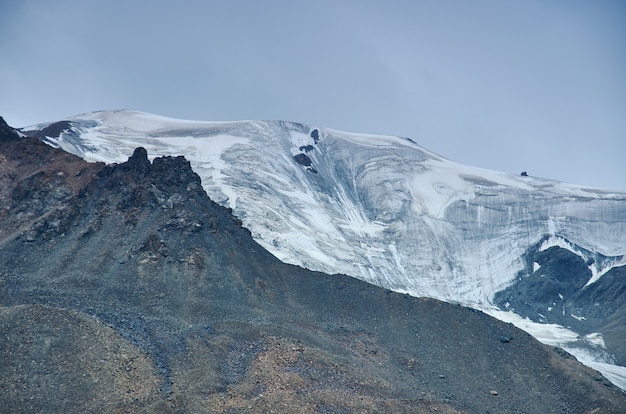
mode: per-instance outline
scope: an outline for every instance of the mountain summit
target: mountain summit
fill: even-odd
[[[90,161],[119,162],[126,160],[137,146],[145,147],[151,156],[185,155],[210,198],[233,211],[259,244],[283,261],[321,272],[346,274],[395,291],[468,305],[524,326],[540,338],[547,328],[551,332],[541,339],[560,343],[569,340],[568,349],[584,359],[626,365],[625,295],[613,294],[625,290],[624,266],[626,262],[626,193],[589,188],[526,175],[513,175],[461,165],[426,150],[409,138],[346,133],[325,128],[278,121],[204,122],[178,120],[132,111],[104,111],[75,116],[62,121],[25,128],[23,132]],[[626,385],[626,369],[615,373]],[[544,325],[534,325],[524,318]],[[558,263],[549,261],[558,256]]]

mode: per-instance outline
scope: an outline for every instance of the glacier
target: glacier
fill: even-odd
[[[291,122],[273,121],[202,122],[173,119],[135,111],[115,110],[76,115],[58,123],[47,123],[21,129],[26,134],[39,136],[44,141],[90,161],[125,162],[137,146],[145,147],[150,157],[182,155],[188,159],[210,198],[232,209],[259,244],[283,261],[330,274],[346,274],[389,289],[415,296],[426,296],[480,309],[501,317],[504,312],[494,307],[493,295],[511,285],[527,265],[523,256],[531,245],[557,245],[593,258],[589,284],[596,283],[610,268],[626,265],[626,192],[603,190],[534,177],[487,170],[456,163],[423,148],[409,138],[349,133]],[[626,368],[611,366],[611,378],[626,389]],[[563,336],[564,344],[572,340],[570,332]]]

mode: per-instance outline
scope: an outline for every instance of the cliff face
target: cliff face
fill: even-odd
[[[111,165],[91,164],[30,138],[0,139],[0,368],[0,405],[12,412],[45,411],[71,412],[110,411],[209,412],[346,412],[353,411],[422,412],[591,412],[624,412],[626,396],[596,373],[559,351],[542,345],[527,334],[475,310],[430,299],[419,299],[403,295],[345,276],[313,272],[282,263],[256,243],[229,210],[209,200],[198,177],[183,157],[163,157],[150,162],[144,149],[138,148],[127,162]]]

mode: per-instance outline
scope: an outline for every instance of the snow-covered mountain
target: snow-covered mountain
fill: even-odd
[[[457,164],[421,147],[411,139],[340,132],[327,128],[275,121],[202,122],[178,120],[132,111],[104,111],[74,116],[63,121],[24,128],[24,132],[90,161],[124,162],[139,145],[147,149],[149,156],[184,155],[201,178],[204,189],[213,200],[234,210],[257,242],[283,261],[332,274],[341,272],[396,291],[451,301],[489,311],[497,317],[520,321],[510,300],[493,301],[497,294],[515,285],[542,267],[532,256],[553,247],[569,251],[585,262],[582,285],[573,287],[572,296],[601,281],[603,276],[626,265],[626,193],[595,189],[529,176],[514,175]],[[567,292],[552,291],[554,304],[541,312],[525,310],[523,316],[539,322],[556,322],[545,314],[557,309],[560,313],[557,323],[568,326],[586,316],[555,305],[567,300]],[[584,335],[589,327],[581,327],[576,331]],[[534,275],[541,281],[541,272]],[[620,373],[626,380],[626,371]]]

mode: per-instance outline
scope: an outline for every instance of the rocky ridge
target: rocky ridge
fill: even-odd
[[[386,290],[346,276],[322,274],[282,263],[259,246],[231,212],[208,199],[198,177],[183,157],[162,157],[150,162],[144,149],[137,149],[127,162],[113,165],[90,164],[32,138],[21,138],[0,122],[0,298],[1,354],[0,405],[11,412],[51,411],[56,412],[114,411],[121,412],[486,412],[523,413],[548,412],[624,412],[626,396],[597,373],[560,350],[544,346],[525,333],[475,310],[430,299],[420,299]]]
[[[212,200],[232,209],[259,244],[285,262],[322,272],[347,274],[385,288],[419,297],[430,297],[473,307],[514,323],[548,343],[564,347],[626,389],[626,347],[624,287],[626,232],[626,193],[585,187],[532,176],[489,171],[455,163],[432,153],[409,138],[348,133],[317,126],[281,121],[210,122],[179,120],[130,110],[111,110],[77,115],[62,121],[24,128],[22,132],[88,160],[118,163],[125,161],[137,146],[146,147],[151,157],[184,155],[202,179],[202,186]],[[560,259],[550,265],[550,255]]]

